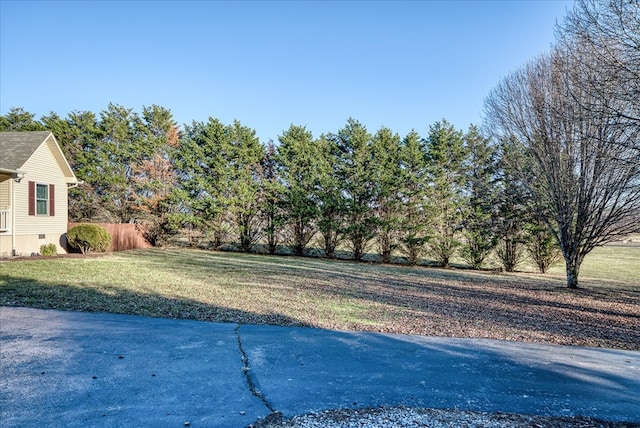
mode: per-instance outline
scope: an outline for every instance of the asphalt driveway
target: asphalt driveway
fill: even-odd
[[[640,352],[546,345],[478,339],[459,339],[332,331],[318,329],[212,323],[118,315],[0,307],[0,423],[4,427],[89,426],[244,427],[277,410],[287,417],[324,409],[405,405],[420,407],[509,412],[553,416],[586,416],[615,421],[640,422]]]

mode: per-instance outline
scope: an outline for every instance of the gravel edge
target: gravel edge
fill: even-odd
[[[585,417],[523,415],[498,412],[492,413],[451,409],[435,409],[400,407],[380,407],[376,408],[348,409],[329,410],[301,415],[286,419],[277,411],[249,426],[249,428],[325,428],[329,427],[342,428],[370,428],[405,427],[448,428],[452,427],[469,428],[518,428],[522,427],[549,428],[640,428],[640,423],[630,422],[614,422]]]

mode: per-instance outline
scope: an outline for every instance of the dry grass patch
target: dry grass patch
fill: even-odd
[[[428,268],[378,265],[317,259],[193,251],[142,250],[84,259],[63,258],[0,263],[0,305],[123,313],[162,317],[185,318],[222,322],[255,323],[320,327],[324,328],[459,337],[475,337],[640,350],[640,285],[632,280],[603,280],[583,278],[583,288],[575,291],[565,289],[563,277],[526,274],[501,274]]]

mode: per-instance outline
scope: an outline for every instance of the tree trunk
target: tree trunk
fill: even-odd
[[[302,256],[304,248],[304,227],[301,220],[297,217],[293,224],[293,248],[295,256]]]
[[[387,264],[391,262],[392,248],[392,240],[389,235],[389,231],[382,231],[379,240],[380,254],[382,257],[382,262]]]
[[[391,262],[391,250],[384,250],[382,253],[382,262],[386,264],[390,264]]]
[[[268,250],[269,254],[273,255],[276,253],[278,244],[278,240],[273,225],[270,225],[267,229],[266,236],[267,234],[267,238]]]
[[[578,268],[567,265],[566,269],[567,287],[571,289],[577,289],[578,287],[578,280],[579,270]]]
[[[364,250],[363,245],[360,238],[358,237],[354,237],[352,242],[353,246],[353,255],[355,260],[360,261],[364,255]]]
[[[570,289],[577,289],[579,285],[578,281],[580,268],[583,258],[576,254],[572,254],[568,255],[565,255],[566,274],[567,282],[567,287]]]
[[[415,246],[411,246],[409,250],[409,255],[408,260],[410,265],[416,265],[418,262],[418,258],[419,256],[417,248]]]
[[[325,249],[325,256],[330,259],[336,258],[335,257],[335,247],[336,249],[335,241],[333,238],[333,231],[327,231],[324,233]]]
[[[240,247],[243,252],[249,252],[251,248],[252,244],[250,225],[250,221],[247,217],[242,217],[240,222]]]

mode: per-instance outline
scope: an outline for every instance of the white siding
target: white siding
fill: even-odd
[[[12,240],[10,235],[7,235],[4,234],[0,235],[0,257],[8,257],[12,255]]]
[[[44,234],[48,237],[52,235],[59,236],[67,232],[68,210],[67,183],[64,175],[54,154],[55,144],[51,138],[41,145],[21,169],[27,173],[20,183],[15,184],[15,193],[16,235],[37,235]],[[41,184],[55,184],[55,216],[44,216],[40,215],[28,216],[28,192],[29,180]],[[28,248],[26,252],[39,252],[39,248]]]
[[[11,243],[10,238],[12,229],[11,196],[12,186],[13,181],[10,175],[6,174],[0,174],[0,257],[8,255],[11,249]],[[5,236],[9,237],[9,241],[3,237]]]
[[[10,182],[11,180],[10,175],[0,174],[0,210],[8,208],[11,204],[10,203]]]

